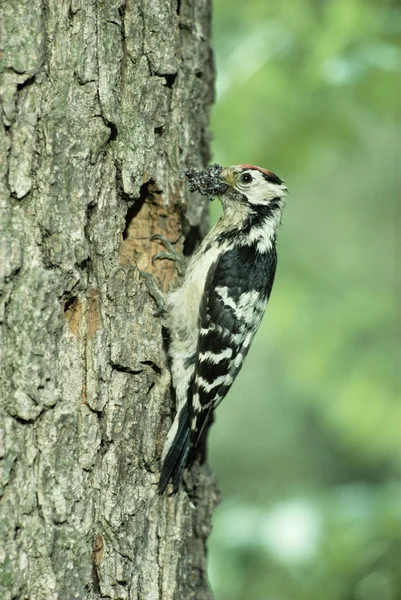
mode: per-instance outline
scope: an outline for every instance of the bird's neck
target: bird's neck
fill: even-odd
[[[227,204],[224,208],[223,213],[218,221],[209,234],[210,238],[218,239],[222,242],[226,242],[228,246],[235,243],[244,246],[255,246],[260,253],[268,252],[275,246],[277,230],[280,224],[281,218],[281,206],[273,206],[271,210],[268,205],[261,207],[252,207],[238,203],[234,206]]]

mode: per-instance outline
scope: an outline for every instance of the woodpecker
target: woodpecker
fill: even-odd
[[[219,197],[223,208],[222,215],[204,239],[188,264],[181,286],[167,295],[165,303],[166,321],[170,334],[169,354],[171,363],[172,382],[176,400],[176,415],[166,439],[162,455],[162,465],[158,492],[163,492],[170,480],[176,493],[191,451],[195,449],[210,420],[211,413],[226,395],[240,370],[262,318],[272,289],[277,264],[276,238],[282,215],[287,190],[282,180],[272,172],[256,166],[245,164],[223,168],[215,163],[203,171],[189,169],[185,173],[190,191],[196,191],[211,198]]]

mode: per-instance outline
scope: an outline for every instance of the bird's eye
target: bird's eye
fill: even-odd
[[[240,180],[243,183],[248,184],[252,182],[253,180],[253,178],[251,174],[249,173],[245,173],[241,175]]]

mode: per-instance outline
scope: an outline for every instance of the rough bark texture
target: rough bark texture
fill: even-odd
[[[136,267],[153,272],[164,290],[177,281],[172,261],[158,261],[153,270],[150,257],[161,248],[149,238],[160,232],[190,254],[207,226],[205,202],[199,198],[190,200],[180,174],[185,167],[205,165],[208,159],[208,116],[212,95],[213,72],[210,45],[210,0],[13,0],[2,0],[0,8],[1,111],[0,150],[0,301],[1,352],[0,445],[0,599],[46,600],[82,598],[205,600],[210,597],[205,570],[205,543],[216,498],[214,482],[205,465],[195,465],[177,496],[157,495],[160,454],[173,411],[169,390],[170,382],[163,345],[161,320],[152,316],[155,305]]]

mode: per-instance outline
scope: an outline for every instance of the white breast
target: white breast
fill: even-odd
[[[220,252],[214,247],[212,247],[204,253],[198,251],[192,258],[189,264],[181,287],[168,295],[166,308],[169,316],[169,325],[173,343],[178,340],[186,346],[182,350],[186,352],[193,346],[193,353],[196,349],[199,327],[199,309],[205,286],[206,278],[211,267],[216,261]]]

